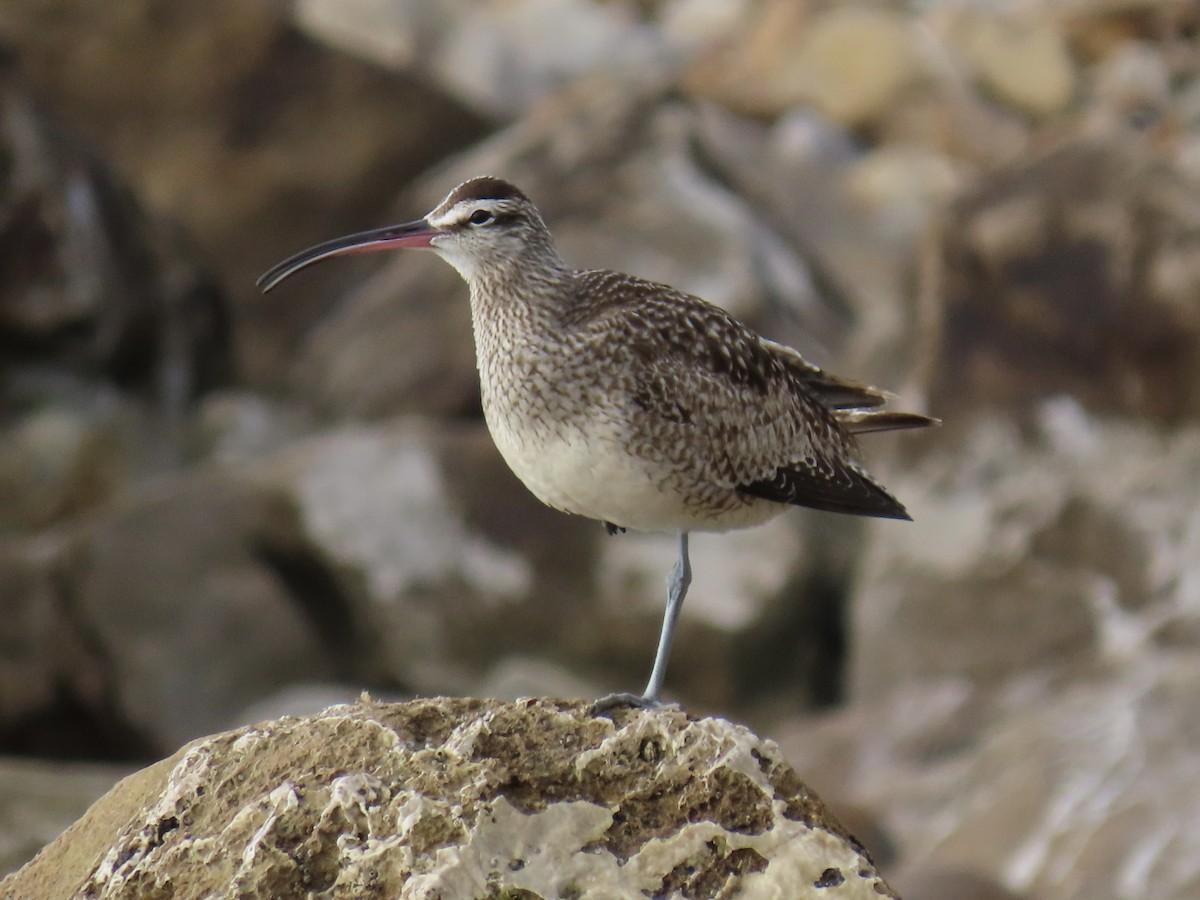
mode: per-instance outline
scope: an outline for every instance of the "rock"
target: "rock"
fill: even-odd
[[[735,31],[732,40],[717,54],[701,51],[692,61],[688,80],[689,90],[698,96],[716,99],[732,108],[756,115],[777,115],[797,105],[815,105],[836,122],[855,127],[869,124],[924,74],[918,36],[908,16],[880,6],[838,5],[815,14],[802,5],[776,1],[764,5],[761,13],[745,28]]]
[[[1052,22],[1022,21],[1014,17],[1002,18],[983,12],[964,16],[955,39],[957,44],[983,86],[1000,100],[1031,116],[1045,117],[1063,110],[1074,97],[1077,87],[1075,66],[1061,31]]]
[[[493,118],[511,119],[577,77],[599,73],[621,73],[644,83],[655,78],[671,55],[659,31],[641,21],[633,8],[623,4],[598,4],[584,0],[532,0],[442,3],[435,6],[399,6],[378,0],[357,0],[348,11],[346,4],[324,0],[304,0],[295,11],[299,25],[311,34],[381,63],[410,70]]]
[[[191,400],[226,377],[230,345],[227,302],[172,227],[147,215],[114,173],[85,150],[83,142],[30,98],[10,67],[0,67],[0,157],[6,161],[0,172],[0,333],[1,403],[13,403],[8,387],[12,381],[26,382],[52,368],[59,379],[65,375],[100,380],[153,397],[163,414],[178,418]],[[9,10],[0,13],[0,29]]]
[[[978,423],[955,438],[947,433],[918,465],[891,478],[894,489],[906,498],[920,529],[876,529],[856,595],[855,696],[879,697],[899,683],[954,677],[988,690],[1034,674],[1101,665],[1112,655],[1129,653],[1164,623],[1179,618],[1186,602],[1152,559],[1188,560],[1196,538],[1187,525],[1194,513],[1190,500],[1174,490],[1200,476],[1200,434],[1193,427],[1162,437],[1134,424],[1091,420],[1070,400],[1044,405],[1037,438],[1024,442],[1013,423],[993,419]]]
[[[116,490],[125,463],[117,435],[109,424],[64,408],[48,408],[24,417],[0,435],[0,531],[39,528],[101,501]]]
[[[909,896],[923,898],[927,900],[1026,900],[1030,895],[1014,893],[990,878],[968,870],[929,867],[901,873],[901,883]]]
[[[293,681],[325,677],[354,658],[364,679],[371,668],[366,644],[344,657],[356,622],[337,617],[336,579],[310,559],[286,499],[236,476],[211,471],[182,476],[143,490],[81,526],[63,549],[55,565],[71,618],[95,654],[103,689],[92,688],[111,704],[111,717],[138,731],[145,752],[158,752],[227,722],[231,712]]]
[[[945,305],[941,357],[930,403],[945,417],[991,407],[1020,410],[1062,393],[1076,397],[1091,410],[1145,416],[1166,423],[1195,418],[1200,410],[1200,317],[1187,292],[1200,280],[1194,225],[1197,220],[1196,193],[1143,137],[1126,131],[1106,134],[1105,138],[1069,138],[991,174],[953,206],[943,227],[940,295]]]
[[[120,778],[128,774],[131,767],[108,764],[51,762],[0,756],[0,878],[22,866],[42,847],[52,841],[77,819]]]
[[[1186,652],[1142,653],[1066,685],[1034,676],[1014,680],[1008,695],[993,704],[946,684],[937,692],[928,683],[897,688],[878,703],[865,704],[822,722],[799,722],[779,735],[785,756],[828,795],[836,793],[882,811],[900,841],[904,858],[920,861],[923,869],[966,870],[1030,896],[1080,900],[1129,894],[1173,900],[1188,900],[1200,882],[1200,867],[1190,854],[1174,852],[1200,839],[1193,811],[1200,800],[1191,745],[1195,730],[1200,673],[1193,644]],[[897,878],[901,889],[914,890],[923,884],[913,879],[910,887]]]
[[[279,383],[299,335],[326,306],[337,279],[316,274],[289,294],[262,299],[253,281],[271,263],[319,239],[386,216],[395,188],[446,154],[485,133],[481,119],[415,78],[386,72],[312,42],[288,25],[286,5],[222,0],[199,10],[180,0],[126,0],[119,14],[99,14],[86,3],[68,2],[49,15],[41,0],[11,0],[0,11],[0,28],[32,90],[124,176],[141,202],[184,227],[223,284],[234,310],[237,370],[256,384]],[[109,280],[120,306],[129,299]]]
[[[1045,403],[1023,428],[1009,419],[992,418],[944,430],[920,462],[889,478],[889,484],[909,501],[916,529],[874,529],[852,600],[851,673],[847,707],[820,720],[806,719],[773,728],[790,761],[825,793],[879,811],[909,868],[964,869],[1028,895],[1069,900],[1126,893],[1183,900],[1200,884],[1200,867],[1191,855],[1175,851],[1200,839],[1193,812],[1200,800],[1192,747],[1200,690],[1194,587],[1200,577],[1200,538],[1192,495],[1179,487],[1200,482],[1200,429],[1184,425],[1165,433],[1140,422],[1091,418],[1074,401]]]
[[[934,220],[958,195],[964,184],[963,174],[950,158],[911,147],[884,147],[867,154],[853,169],[848,178],[848,194],[852,201],[864,208],[882,232],[913,246]]]
[[[283,896],[317,891],[336,896],[461,897],[520,892],[524,895],[594,897],[637,894],[817,898],[894,896],[862,850],[778,756],[774,745],[718,718],[693,720],[671,710],[618,712],[612,718],[592,717],[582,704],[434,699],[395,705],[364,702],[300,719],[287,718],[202,739],[118,785],[63,836],[0,886],[4,897],[119,897],[171,887],[177,896],[200,896],[236,883],[240,890]]]
[[[3,751],[33,753],[47,749],[38,745],[35,724],[53,706],[64,682],[69,683],[74,680],[64,676],[64,658],[75,657],[78,671],[78,658],[85,655],[70,626],[50,569],[45,560],[53,551],[45,547],[19,546],[10,541],[0,546],[0,616],[6,624],[0,638],[0,736],[3,740]]]
[[[226,390],[212,393],[200,403],[191,422],[195,445],[202,457],[228,464],[244,463],[276,453],[313,430],[314,426],[305,412],[292,404],[276,401],[264,395],[243,390]]]
[[[563,699],[597,697],[605,695],[602,687],[573,675],[565,666],[551,663],[543,659],[526,656],[509,656],[502,659],[485,674],[478,684],[477,694],[481,697],[508,700],[536,697]]]
[[[373,278],[346,291],[335,309],[312,329],[303,341],[290,372],[293,389],[323,415],[334,420],[374,419],[405,412],[459,415],[473,414],[480,409],[479,391],[466,290],[456,272],[432,255],[412,252],[396,256]],[[353,284],[353,276],[332,263],[328,267]],[[426,210],[407,213],[413,218]]]
[[[230,729],[288,716],[307,716],[314,715],[331,706],[356,702],[363,694],[363,688],[348,683],[326,682],[294,682],[265,697],[259,699],[229,717],[226,726]],[[385,701],[403,699],[399,697],[389,697]]]
[[[589,581],[589,545],[602,534],[597,525],[565,517],[539,504],[506,468],[482,426],[451,428],[410,420],[384,426],[344,428],[300,443],[255,469],[251,476],[266,489],[289,499],[307,544],[317,549],[319,563],[339,573],[347,606],[334,613],[370,637],[385,679],[420,692],[468,691],[482,672],[502,656],[527,650],[563,652],[553,638],[587,609],[585,586]]]

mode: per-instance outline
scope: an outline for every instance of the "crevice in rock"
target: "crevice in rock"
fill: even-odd
[[[64,657],[73,650],[68,664],[61,669],[53,702],[27,715],[5,723],[0,729],[0,752],[60,759],[83,759],[95,761],[149,762],[156,758],[161,751],[148,736],[126,719],[121,712],[112,680],[112,667],[107,649],[74,600],[74,590],[68,574],[57,570],[52,576],[56,601],[67,635],[63,642],[67,648]]]
[[[372,679],[376,655],[373,651],[364,653],[364,648],[372,648],[375,643],[360,622],[352,601],[343,588],[337,575],[312,547],[260,539],[252,549],[253,556],[276,576],[303,615],[311,624],[326,648],[335,666],[337,677],[352,680]]]
[[[739,651],[735,669],[736,689],[741,699],[751,701],[777,694],[784,689],[795,695],[798,687],[806,709],[825,709],[838,705],[844,696],[848,646],[846,613],[848,586],[841,573],[828,571],[819,565],[796,579],[791,586],[783,591],[781,608],[765,617],[760,628],[750,635]]]

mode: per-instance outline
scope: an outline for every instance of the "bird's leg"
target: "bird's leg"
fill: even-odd
[[[665,679],[667,666],[675,625],[682,608],[692,576],[688,550],[688,533],[680,533],[679,555],[668,579],[668,599],[652,672],[642,696],[647,706],[660,706],[660,693]]]
[[[680,533],[678,558],[668,578],[668,599],[652,671],[643,694],[619,693],[602,698],[593,705],[593,710],[597,713],[617,706],[626,705],[642,708],[653,708],[661,706],[660,694],[665,678],[675,625],[682,608],[692,577],[688,548],[688,533]]]

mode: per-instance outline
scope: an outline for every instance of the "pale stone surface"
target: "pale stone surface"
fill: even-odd
[[[296,6],[297,22],[310,34],[386,65],[416,70],[443,89],[492,116],[511,118],[581,75],[622,72],[643,83],[662,70],[673,54],[661,31],[641,21],[628,3],[595,3],[590,0],[454,0],[437,3],[397,3],[390,0],[356,0],[351,7],[340,0],[304,0]]]
[[[1045,116],[1062,110],[1073,98],[1077,82],[1074,65],[1062,33],[1050,22],[1006,20],[982,13],[965,18],[958,40],[982,84],[1004,102],[1030,115]]]
[[[693,61],[686,82],[695,95],[716,99],[736,109],[762,115],[776,115],[796,106],[813,105],[838,123],[854,126],[866,124],[879,116],[903,92],[923,77],[925,66],[917,28],[908,16],[880,5],[839,4],[815,13],[803,4],[778,2],[762,4],[720,44],[716,62],[707,53]]]
[[[173,0],[124,0],[102,7],[74,0],[50,8],[41,0],[8,0],[0,10],[0,31],[40,99],[69,121],[90,148],[110,162],[145,205],[185,227],[232,300],[239,325],[236,351],[239,374],[261,383],[275,381],[290,359],[291,344],[322,308],[333,283],[318,275],[280,301],[262,300],[253,279],[274,260],[304,244],[384,213],[398,184],[485,131],[478,117],[415,78],[386,72],[305,38],[289,23],[288,4],[226,0],[195,6]],[[117,296],[107,309],[110,317],[137,298],[121,294],[120,280],[91,266],[75,265],[72,277],[90,277]],[[102,243],[79,247],[84,252],[106,249]],[[162,228],[161,238],[172,238],[173,229]],[[181,335],[198,328],[190,320]]]
[[[329,897],[469,897],[514,890],[530,897],[606,897],[638,894],[810,899],[895,897],[864,852],[781,760],[774,745],[720,719],[691,719],[676,711],[622,711],[596,718],[581,704],[440,699],[389,705],[365,701],[304,718],[285,718],[199,740],[162,763],[123,782],[25,868],[0,883],[0,896],[47,900],[78,890],[80,897],[200,897],[234,883],[242,894],[283,897],[306,891]]]
[[[111,764],[75,763],[0,756],[0,878],[27,862],[43,846],[51,842],[121,778],[128,774],[132,766]]]
[[[988,418],[942,435],[941,446],[893,480],[925,531],[918,539],[907,529],[874,529],[854,600],[854,657],[850,707],[819,722],[803,721],[783,730],[781,741],[791,761],[824,791],[882,811],[908,865],[985,873],[1011,889],[1067,900],[1144,897],[1186,900],[1200,885],[1198,807],[1200,788],[1194,745],[1200,681],[1195,621],[1200,608],[1200,526],[1190,485],[1200,484],[1200,432],[1193,425],[1154,435],[1131,421],[1091,418],[1069,399],[1043,404],[1035,424],[1020,430],[1009,420]]]
[[[1150,435],[1136,426],[1088,418],[1074,402],[1061,400],[1042,407],[1040,435],[1028,443],[1009,422],[983,420],[952,444],[950,436],[920,464],[893,479],[925,529],[919,536],[906,529],[877,529],[859,583],[854,693],[861,697],[879,697],[894,684],[916,678],[964,677],[985,688],[1074,664],[1100,664],[1151,648],[1164,627],[1183,625],[1198,609],[1192,584],[1200,580],[1200,543],[1193,502],[1177,486],[1200,482],[1200,432],[1186,428],[1168,438]]]

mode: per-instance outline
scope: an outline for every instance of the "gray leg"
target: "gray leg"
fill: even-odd
[[[592,708],[597,712],[620,705],[630,705],[640,707],[657,707],[661,705],[660,694],[664,681],[675,625],[682,608],[692,576],[688,551],[688,533],[681,533],[679,541],[679,557],[668,578],[668,599],[651,676],[642,695],[626,694],[615,694],[598,700]]]
[[[688,533],[680,533],[679,556],[668,578],[668,598],[657,651],[651,675],[642,696],[647,705],[654,706],[660,705],[660,693],[665,679],[667,666],[675,625],[682,608],[692,576],[688,551]]]

